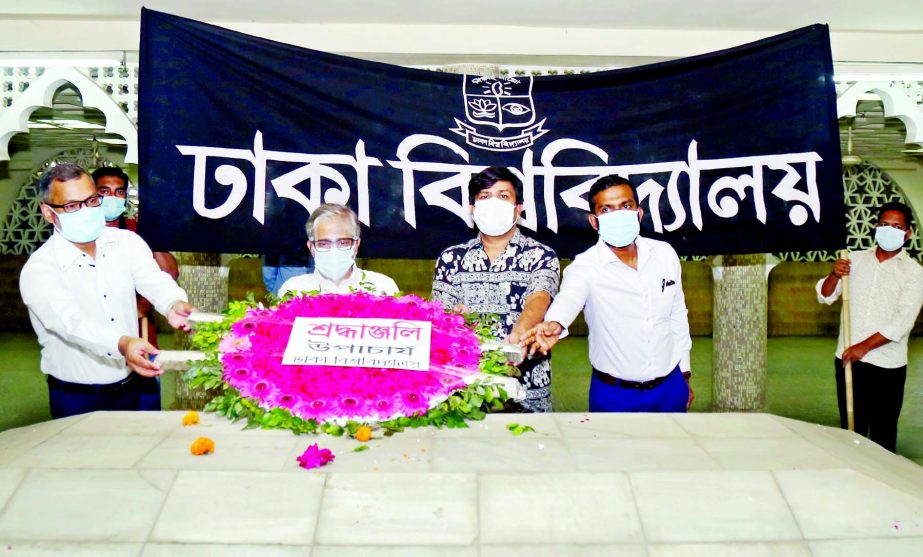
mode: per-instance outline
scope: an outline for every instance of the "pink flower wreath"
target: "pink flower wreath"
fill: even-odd
[[[478,337],[465,324],[463,316],[447,313],[439,302],[429,302],[417,296],[390,297],[359,292],[347,295],[325,294],[292,298],[274,308],[250,308],[244,318],[234,323],[218,348],[224,380],[239,391],[242,396],[257,399],[264,408],[284,407],[296,416],[321,422],[354,420],[360,422],[385,421],[404,416],[421,415],[448,398],[454,392],[467,387],[463,377],[477,373],[480,355]],[[429,372],[397,369],[299,365],[282,365],[282,358],[296,317],[320,317],[381,318],[427,321],[432,323],[430,367]]]

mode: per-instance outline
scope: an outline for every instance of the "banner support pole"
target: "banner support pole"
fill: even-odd
[[[844,350],[851,346],[850,294],[849,285],[849,276],[842,277],[843,330],[844,338]],[[854,420],[854,406],[853,389],[852,362],[848,362],[844,364],[844,377],[846,401],[848,430],[855,431]],[[839,254],[841,259],[849,259],[848,251],[844,249]]]

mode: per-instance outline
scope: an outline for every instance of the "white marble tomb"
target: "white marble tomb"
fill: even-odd
[[[182,427],[183,412],[97,413],[0,432],[0,555],[185,556],[211,555],[284,556],[584,556],[813,555],[818,556],[923,555],[923,468],[852,433],[764,414],[698,414],[676,415],[596,414],[494,415],[461,430],[420,429],[370,441],[368,451],[352,452],[359,442],[346,438],[295,436],[286,431],[241,430],[242,426],[202,412],[200,425]],[[295,457],[313,442],[334,451],[336,461],[311,472],[298,467]],[[215,440],[215,454],[191,456],[189,444],[200,435]],[[535,431],[515,437],[504,427],[511,422],[533,425]]]

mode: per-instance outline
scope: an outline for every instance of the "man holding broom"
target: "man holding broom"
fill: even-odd
[[[842,428],[846,429],[848,424],[846,366],[851,365],[855,431],[893,452],[896,447],[897,426],[902,404],[907,369],[908,339],[923,302],[923,268],[902,249],[912,234],[912,213],[910,208],[902,203],[891,202],[880,206],[875,233],[876,247],[850,253],[847,259],[840,259],[834,265],[832,273],[818,282],[816,288],[819,302],[830,305],[843,293],[845,280],[849,281],[850,298],[845,297],[835,363],[838,404]]]

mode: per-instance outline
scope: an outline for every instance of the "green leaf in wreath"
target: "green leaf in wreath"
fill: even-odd
[[[468,428],[468,425],[463,417],[455,414],[450,414],[446,416],[446,426],[450,428]]]

